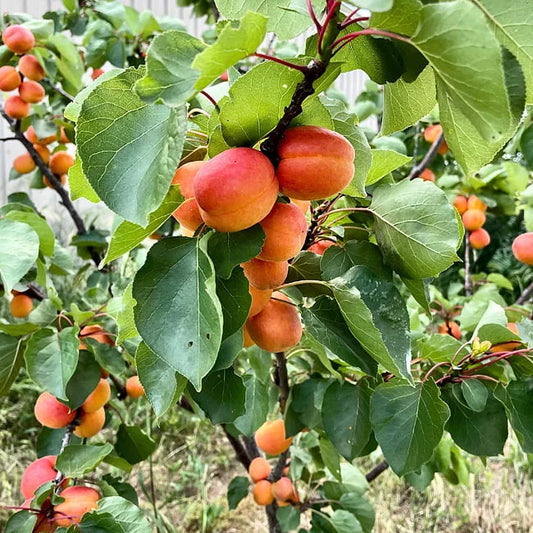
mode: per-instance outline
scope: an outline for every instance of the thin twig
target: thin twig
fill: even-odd
[[[530,285],[525,289],[524,290],[518,299],[516,300],[515,305],[522,305],[528,302],[528,300],[532,298],[533,296],[533,280]]]
[[[368,483],[372,482],[373,481],[380,475],[389,468],[389,464],[386,461],[382,461],[368,473],[367,473],[365,477]]]
[[[285,355],[283,352],[275,353],[276,357],[276,384],[278,385],[280,393],[279,398],[280,409],[282,414],[285,413],[286,404],[288,399],[289,394],[289,390],[288,374]]]
[[[439,148],[445,138],[442,131],[437,138],[433,143],[428,151],[419,163],[414,165],[408,177],[409,179],[413,179],[419,177],[422,172],[430,165],[436,156]]]
[[[464,280],[465,296],[472,296],[472,282],[470,268],[471,270],[470,255],[470,242],[467,234],[465,237],[465,251],[464,264],[465,274]]]

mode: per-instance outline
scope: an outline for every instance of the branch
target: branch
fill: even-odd
[[[524,290],[518,299],[516,300],[515,305],[522,305],[526,303],[529,299],[533,297],[533,280],[530,285],[525,289]]]
[[[285,356],[283,352],[275,353],[276,357],[276,368],[275,366],[276,377],[275,381],[280,390],[279,402],[281,411],[284,415],[289,394],[288,371],[287,372],[286,360]]]
[[[413,167],[408,177],[409,179],[413,179],[419,177],[422,172],[430,165],[436,156],[439,148],[443,142],[444,138],[443,132],[442,132],[433,143],[428,151],[423,158],[418,164]]]
[[[62,440],[58,456],[63,452],[69,443],[71,439],[73,433],[76,428],[79,424],[82,411],[78,408],[74,419],[67,427],[64,435]],[[57,494],[60,494],[62,487],[62,483],[65,478],[64,474],[58,470],[56,477],[54,480],[55,488],[54,492]]]
[[[237,458],[246,470],[248,472],[251,461],[251,459],[247,451],[238,437],[235,437],[229,433],[225,424],[222,425],[223,430],[228,440],[232,446],[235,452]]]
[[[382,461],[368,473],[367,473],[365,477],[368,483],[369,483],[373,481],[385,471],[389,468],[389,464],[385,461]]]
[[[59,94],[70,101],[74,101],[74,97],[65,91],[62,87],[54,85],[51,80],[47,79],[49,78],[44,78],[41,82],[45,82],[48,86],[54,90]]]
[[[468,233],[465,237],[465,277],[464,284],[465,292],[466,296],[472,296],[472,281],[470,273],[470,243]]]

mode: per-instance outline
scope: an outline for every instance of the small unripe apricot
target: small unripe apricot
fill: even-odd
[[[194,161],[185,164],[178,168],[175,173],[172,181],[172,185],[179,185],[180,191],[184,198],[186,199],[194,197],[193,181],[201,167],[207,162],[205,161]]]
[[[112,346],[116,345],[113,340],[109,335],[103,328],[103,327],[97,324],[93,324],[82,328],[79,334],[80,339],[87,337],[93,338],[98,342]],[[80,347],[80,349],[86,349]]]
[[[481,228],[484,224],[486,220],[486,217],[484,212],[478,209],[468,209],[462,216],[462,220],[465,227],[468,231],[473,231]]]
[[[440,325],[438,332],[442,334],[447,334],[452,336],[459,340],[462,335],[459,326],[456,322],[452,321],[448,321]]]
[[[281,477],[280,479],[272,484],[272,492],[275,499],[284,502],[288,501],[292,501],[296,502],[298,499],[294,486],[291,480],[287,477]]]
[[[305,217],[300,208],[293,204],[286,204],[278,202],[274,206],[268,215],[260,223],[265,233],[265,240],[260,253],[257,257],[262,260],[279,262],[287,260],[295,256],[302,248],[305,242],[307,231],[307,222]]]
[[[20,75],[14,67],[10,66],[2,66],[0,69],[0,90],[7,92],[11,91],[19,87],[22,81]]]
[[[65,185],[67,178],[66,174],[64,174],[60,176],[56,176],[56,177],[60,182],[61,185]],[[47,177],[43,175],[43,184],[49,188],[53,188],[53,187],[50,181]]]
[[[278,154],[281,159],[277,168],[276,172],[281,192],[291,198],[302,200],[317,200],[328,197],[341,191],[350,183],[354,173],[354,162],[355,153],[353,147],[342,135],[324,128],[313,126],[299,126],[286,131],[283,138],[278,146]]]
[[[28,296],[24,294],[18,294],[11,299],[10,305],[10,309],[13,316],[17,318],[26,318],[33,309],[33,303],[32,299]]]
[[[71,411],[69,407],[58,401],[54,396],[47,392],[43,392],[38,398],[34,407],[34,413],[36,418],[43,426],[55,429],[64,428],[74,420],[76,413],[75,411]]]
[[[88,413],[94,412],[104,406],[108,401],[110,397],[111,393],[110,385],[106,379],[100,379],[99,383],[90,395],[89,395],[81,406],[82,410]]]
[[[100,498],[100,494],[93,488],[78,485],[69,487],[62,491],[60,495],[65,501],[59,504],[54,507],[54,520],[57,526],[69,527],[70,525],[80,523],[82,516],[86,513],[97,508],[97,503]]]
[[[45,146],[42,146],[38,144],[34,144],[33,146],[45,164],[48,164],[51,156],[50,150]]]
[[[96,80],[98,78],[103,74],[104,74],[104,70],[102,69],[94,69],[91,75],[92,80]]]
[[[279,292],[275,292],[270,300],[260,312],[254,316],[250,316],[246,322],[246,326],[250,336],[255,343],[261,348],[267,351],[275,353],[284,351],[296,345],[300,341],[302,334],[302,328],[299,315],[296,307],[291,304],[289,299],[283,294]]]
[[[57,175],[67,174],[69,169],[74,165],[75,161],[72,155],[65,151],[60,151],[53,154],[50,159],[50,168],[53,173]]]
[[[44,89],[42,85],[35,81],[30,80],[28,81],[24,81],[19,87],[19,94],[22,99],[26,102],[31,103],[37,103],[41,102],[44,98],[46,94]]]
[[[275,176],[274,169],[268,158],[260,152],[251,148],[232,148],[221,153],[205,163],[200,169],[195,177],[193,186],[195,197],[200,207],[203,219],[208,225],[221,232],[233,232],[243,230],[252,226],[266,217],[272,208],[277,198],[279,186]]]
[[[271,470],[271,466],[265,458],[261,457],[257,457],[252,460],[249,467],[249,473],[251,478],[254,483],[266,479],[270,474]]]
[[[471,195],[468,199],[468,209],[475,209],[480,210],[484,212],[487,210],[487,205],[480,199],[476,196],[475,195]]]
[[[56,462],[56,456],[49,455],[32,462],[24,472],[21,481],[21,491],[24,498],[32,498],[36,490],[43,484],[56,478],[57,472],[54,467]]]
[[[454,205],[460,215],[464,214],[468,208],[468,201],[466,197],[462,195],[458,195],[454,200]]]
[[[204,223],[201,215],[200,210],[195,198],[188,198],[173,212],[172,216],[180,223],[181,227],[194,231]]]
[[[13,161],[13,168],[20,174],[26,174],[32,172],[36,168],[36,164],[30,154],[27,152],[16,157]]]
[[[533,232],[529,232],[520,235],[516,237],[514,241],[512,246],[512,250],[514,255],[517,260],[528,265],[533,265]]]
[[[481,228],[473,231],[469,234],[469,241],[471,245],[474,249],[480,249],[484,248],[489,245],[491,241],[490,235],[485,229]]]
[[[128,378],[125,386],[127,395],[131,398],[136,399],[146,394],[137,374]]]
[[[19,71],[27,78],[34,81],[40,81],[44,78],[46,74],[43,67],[35,56],[31,55],[24,55],[19,59],[18,66]]]
[[[43,145],[47,145],[57,140],[57,135],[52,135],[44,138],[38,139],[37,135],[33,126],[29,126],[26,132],[26,136],[29,141],[33,144]]]
[[[23,100],[20,96],[16,95],[12,95],[5,100],[4,106],[4,110],[7,115],[12,118],[19,120],[24,118],[29,115],[31,109],[30,104]]]
[[[254,258],[240,265],[244,269],[244,273],[251,285],[258,289],[263,290],[273,289],[281,285],[285,280],[287,276],[289,266],[287,261],[278,262],[268,261],[264,261],[260,259]]]
[[[89,438],[95,436],[103,427],[105,423],[105,411],[103,407],[100,408],[92,412],[86,412],[82,411],[79,425],[75,428],[74,433],[77,436],[81,438]]]
[[[435,182],[435,175],[431,169],[427,168],[425,168],[420,174],[419,176],[421,180]]]
[[[29,52],[33,47],[35,43],[35,39],[34,36],[30,30],[20,25],[11,25],[2,32],[2,39],[4,43],[10,51],[16,54],[23,54]]]
[[[272,294],[272,289],[266,290],[262,290],[258,289],[251,285],[249,287],[249,291],[252,297],[252,299],[248,317],[251,317],[256,315],[263,310],[266,305],[269,301]]]
[[[256,504],[263,506],[267,506],[273,503],[274,499],[272,492],[272,485],[269,481],[265,480],[261,480],[254,485],[253,490],[253,497]]]
[[[308,251],[310,251],[318,255],[323,255],[326,249],[327,249],[332,246],[337,246],[335,245],[337,244],[332,241],[328,240],[323,239],[325,240],[320,240],[315,243],[308,248]]]
[[[255,433],[255,438],[257,446],[264,452],[270,455],[278,455],[286,451],[290,446],[292,442],[292,437],[286,438],[284,419],[277,419],[277,420],[265,422]]]

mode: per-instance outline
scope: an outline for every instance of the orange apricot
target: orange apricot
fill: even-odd
[[[251,306],[247,317],[251,317],[256,315],[263,310],[269,301],[272,295],[272,289],[266,290],[261,290],[256,288],[252,285],[249,286],[249,291],[252,297]]]
[[[298,497],[295,488],[291,480],[287,477],[281,477],[280,479],[272,484],[272,492],[275,499],[284,502],[291,501],[298,502]]]
[[[61,127],[60,129],[60,133],[58,138],[59,142],[63,144],[67,144],[71,142],[67,135],[64,127]]]
[[[318,255],[323,255],[326,249],[332,246],[337,246],[335,245],[337,244],[332,241],[328,240],[323,239],[325,240],[320,240],[316,242],[308,248],[308,251],[310,251]]]
[[[156,232],[155,232],[148,236],[149,239],[158,241],[162,239],[162,235]]]
[[[104,70],[102,69],[94,69],[91,75],[92,80],[96,80],[98,78],[103,74],[104,74]]]
[[[55,469],[56,456],[50,455],[38,459],[29,465],[24,472],[21,481],[21,491],[24,498],[32,498],[36,490],[43,484],[56,478],[57,472]]]
[[[61,185],[65,185],[67,178],[66,174],[64,174],[60,176],[56,176],[56,177],[60,182]],[[43,181],[44,185],[50,188],[54,188],[50,181],[47,177],[43,175]]]
[[[520,235],[515,238],[512,245],[512,250],[514,255],[517,260],[528,265],[533,265],[533,232],[529,232]]]
[[[259,347],[269,352],[282,352],[296,345],[300,341],[302,334],[302,327],[299,315],[296,307],[291,304],[289,299],[283,294],[279,292],[275,292],[273,296],[259,313],[249,317],[246,323],[246,327],[251,338]]]
[[[253,497],[256,504],[263,506],[267,506],[273,503],[274,499],[272,492],[272,485],[269,481],[265,480],[260,480],[254,485],[253,490]]]
[[[466,197],[462,195],[458,195],[454,200],[454,205],[460,215],[464,214],[468,208],[468,201]]]
[[[29,141],[33,144],[43,145],[47,145],[57,140],[57,135],[53,135],[43,138],[38,138],[33,126],[29,126],[26,132],[26,136]]]
[[[251,285],[258,289],[263,290],[273,289],[281,285],[285,280],[287,276],[289,266],[287,261],[276,262],[272,261],[265,261],[255,258],[241,264],[244,271],[244,273]]]
[[[188,198],[173,212],[172,216],[180,223],[181,227],[185,228],[194,232],[200,226],[204,223],[200,211],[198,204],[195,198]]]
[[[80,340],[82,338],[89,337],[95,339],[97,342],[114,346],[115,344],[113,340],[109,335],[103,328],[103,327],[97,324],[86,326],[80,330],[79,336]],[[80,349],[86,349],[81,347],[80,347]]]
[[[257,446],[264,452],[270,455],[278,455],[286,451],[290,446],[292,442],[292,437],[286,438],[285,424],[283,419],[275,419],[277,420],[265,422],[255,433],[255,438]]]
[[[92,412],[88,412],[82,411],[79,425],[75,428],[74,433],[77,436],[81,438],[89,438],[95,436],[103,427],[105,423],[105,411],[103,407],[100,408]]]
[[[36,57],[32,55],[23,55],[19,60],[18,64],[18,68],[22,75],[29,79],[37,82],[42,80],[46,74],[44,69]]]
[[[278,154],[281,159],[277,168],[276,173],[282,193],[292,198],[300,200],[317,200],[328,197],[341,191],[350,183],[354,173],[354,167],[353,162],[355,154],[353,147],[342,135],[324,128],[313,126],[299,126],[286,131],[278,147]]]
[[[275,176],[274,169],[268,158],[260,152],[251,148],[231,148],[217,155],[202,166],[195,177],[193,185],[195,197],[200,207],[203,219],[208,225],[221,232],[233,232],[243,230],[250,227],[264,219],[271,210],[277,198],[279,186]]]
[[[44,89],[42,85],[35,81],[30,80],[24,82],[20,84],[19,89],[19,94],[22,99],[26,102],[31,103],[37,103],[41,102],[44,98],[46,94]]]
[[[68,170],[73,166],[75,162],[74,157],[65,151],[60,151],[53,154],[50,159],[50,168],[53,173],[57,175],[67,174]]]
[[[8,97],[5,101],[4,106],[4,110],[7,115],[12,118],[19,120],[24,118],[29,115],[31,109],[30,104],[23,100],[19,95],[13,95]]]
[[[83,515],[88,512],[97,508],[97,503],[100,498],[100,494],[95,489],[88,487],[77,485],[63,489],[60,495],[65,501],[59,504],[54,507],[54,521],[57,526],[69,527],[70,525],[79,523]]]
[[[425,168],[420,174],[419,176],[421,180],[435,182],[436,177],[435,176],[434,172],[430,169],[429,168]]]
[[[245,326],[243,326],[243,347],[246,348],[247,348],[254,345],[255,344],[254,342],[249,335],[249,334]]]
[[[42,146],[38,144],[34,144],[33,146],[45,164],[48,164],[51,156],[50,150],[45,146]]]
[[[10,51],[16,54],[23,54],[29,52],[33,47],[35,43],[35,37],[29,29],[19,25],[13,25],[6,28],[2,33],[2,39],[4,43]]]
[[[146,394],[138,376],[136,375],[128,378],[125,386],[127,395],[131,398],[136,399]]]
[[[28,296],[24,294],[18,294],[11,299],[10,306],[11,314],[17,318],[26,318],[33,309],[33,303],[32,299]]]
[[[255,457],[251,462],[248,469],[250,477],[254,483],[267,478],[270,474],[271,470],[271,466],[265,458],[261,457]]]
[[[111,395],[111,391],[109,383],[106,379],[100,379],[100,380],[96,387],[86,399],[81,407],[84,412],[90,413],[95,411],[99,409],[105,405],[108,401]]]
[[[442,132],[442,126],[439,124],[433,124],[435,125],[430,125],[425,129],[424,134],[424,138],[427,142],[431,144],[436,141]]]
[[[452,321],[448,321],[440,325],[438,332],[442,334],[447,334],[452,336],[459,340],[462,335],[459,326],[456,322]]]
[[[487,210],[487,205],[480,199],[476,196],[475,195],[471,195],[468,199],[468,209],[475,209],[480,210],[484,212]]]
[[[31,155],[27,152],[16,157],[13,161],[13,168],[20,174],[26,174],[31,172],[37,167]]]
[[[205,161],[193,161],[180,166],[175,173],[172,181],[172,185],[179,185],[180,191],[184,198],[186,199],[194,197],[193,181],[201,167],[207,162]]]
[[[295,256],[302,248],[305,242],[307,231],[307,221],[300,208],[293,204],[285,204],[278,201],[269,213],[260,223],[265,233],[265,240],[260,253],[257,257],[262,260],[282,262]]]
[[[290,202],[298,206],[302,211],[305,215],[309,210],[310,206],[310,201],[304,200],[292,199],[291,197]]]
[[[20,75],[14,67],[10,66],[2,66],[0,69],[0,90],[8,92],[13,90],[19,87],[22,81]]]
[[[69,407],[58,401],[54,396],[47,392],[43,392],[38,398],[34,407],[34,413],[36,418],[43,426],[55,429],[64,428],[73,421],[76,415],[76,411],[71,411]]]
[[[469,235],[469,241],[471,245],[474,249],[480,249],[484,248],[489,245],[491,241],[490,235],[485,229],[481,228],[471,232]]]
[[[463,215],[462,214],[462,219],[465,229],[472,231],[479,229],[483,226],[486,220],[486,217],[484,212],[478,209],[467,209]]]

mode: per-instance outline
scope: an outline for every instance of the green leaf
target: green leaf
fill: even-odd
[[[95,470],[97,466],[101,463],[104,458],[112,452],[113,446],[106,442],[105,444],[96,446],[71,444],[67,445],[57,458],[56,468],[65,476],[70,478],[81,477],[86,475]]]
[[[319,444],[320,454],[325,466],[333,475],[336,479],[341,480],[340,461],[340,457],[338,452],[335,447],[329,439],[322,436],[319,440]]]
[[[429,316],[431,312],[430,305],[431,297],[429,287],[429,280],[413,280],[408,278],[402,277],[402,281],[413,297]]]
[[[45,219],[34,212],[26,212],[13,210],[5,215],[6,219],[26,224],[32,228],[37,234],[39,238],[41,252],[45,255],[52,256],[54,252],[55,238],[53,231],[47,223]]]
[[[301,518],[301,511],[293,506],[289,505],[290,506],[280,507],[277,509],[276,516],[283,532],[287,532],[295,530],[299,527]]]
[[[352,513],[359,521],[365,533],[372,533],[375,521],[375,514],[374,507],[362,495],[355,493],[347,492],[340,497],[339,504],[345,509]]]
[[[69,189],[72,200],[75,200],[81,198],[85,198],[91,202],[96,203],[100,202],[100,199],[90,184],[83,172],[81,161],[77,153],[75,163],[68,171],[68,179]]]
[[[134,321],[134,308],[136,302],[132,294],[133,286],[133,282],[130,282],[124,291],[122,296],[113,298],[110,303],[107,310],[116,319],[118,330],[118,336],[116,340],[116,344],[120,345],[126,340],[139,336]]]
[[[243,348],[243,331],[239,330],[229,337],[223,340],[220,347],[215,364],[212,369],[212,371],[222,370],[230,367]]]
[[[246,391],[245,404],[245,413],[234,420],[233,424],[241,433],[249,437],[265,422],[269,411],[269,388],[253,373],[252,375],[245,375],[243,379]]]
[[[459,224],[454,209],[449,203],[443,191],[432,183],[417,179],[415,180],[404,180],[394,184],[382,185],[375,190],[370,209],[375,217],[374,229],[376,238],[387,263],[402,276],[414,279],[420,279],[435,276],[449,267],[458,259],[456,252],[460,236]]]
[[[82,76],[85,70],[84,65],[77,47],[70,38],[63,34],[59,33],[55,33],[47,39],[47,45],[52,48],[57,57],[55,61],[55,65],[63,77],[62,84],[65,91],[72,95],[76,95],[82,88]]]
[[[4,532],[5,533],[32,533],[35,525],[37,521],[37,515],[25,510],[14,513],[8,520]]]
[[[227,495],[228,505],[230,510],[236,509],[239,503],[248,495],[249,491],[250,482],[248,477],[238,476],[232,479],[228,486]]]
[[[415,387],[394,381],[378,385],[371,399],[371,419],[376,437],[391,468],[400,476],[417,470],[430,459],[444,432],[444,426],[450,415],[450,411],[445,403],[441,400],[439,389],[434,382],[428,380],[424,383],[417,383]]]
[[[23,342],[16,337],[0,333],[0,396],[7,394],[12,384],[18,375],[21,366],[23,362]]]
[[[349,512],[342,509],[337,509],[331,516],[331,521],[334,527],[336,532],[341,533],[363,533],[362,527],[356,517]]]
[[[11,291],[17,282],[21,280],[34,264],[38,256],[39,250],[39,238],[36,232],[29,226],[23,223],[4,219],[0,219],[0,274],[5,292]]]
[[[138,427],[121,424],[117,432],[117,439],[115,445],[115,450],[118,455],[132,464],[136,464],[148,458],[156,449],[157,445],[155,441]]]
[[[411,157],[399,153],[392,150],[382,149],[372,150],[372,164],[366,179],[366,185],[372,185],[394,170],[400,168],[412,159]]]
[[[419,22],[422,9],[422,2],[419,0],[394,0],[394,5],[384,13],[379,13],[373,11],[368,27],[384,29],[406,35],[412,35],[416,30]],[[398,105],[398,112],[400,110]]]
[[[89,346],[96,360],[101,367],[110,373],[117,376],[123,375],[127,367],[121,353],[113,346],[103,343],[101,343],[94,339],[86,337],[83,342]]]
[[[483,411],[486,405],[489,394],[487,389],[483,382],[477,379],[469,379],[461,383],[461,390],[464,398],[468,406],[472,411],[479,412]]]
[[[289,409],[302,425],[302,427],[306,427],[311,429],[322,426],[322,416],[321,412],[324,395],[332,380],[316,377],[312,377],[304,381],[293,386],[291,390]],[[294,433],[287,428],[287,435]]]
[[[83,101],[81,113],[78,119],[76,141],[84,173],[96,193],[109,208],[127,220],[139,225],[145,225],[148,221],[148,215],[159,207],[167,192],[180,159],[186,131],[186,112],[184,107],[173,110],[163,105],[147,105],[134,92],[132,86],[141,77],[141,71],[129,69],[119,75],[100,84]],[[115,101],[120,101],[120,106],[115,105]]]
[[[247,319],[252,299],[249,289],[250,285],[241,268],[237,268],[233,272],[230,278],[226,280],[217,277],[217,285],[216,290],[223,312],[223,330],[222,339],[224,340],[230,337],[241,329]]]
[[[357,0],[356,5],[361,8],[367,9],[373,12],[385,12],[390,10],[393,6],[394,0]]]
[[[436,363],[441,362],[451,362],[455,355],[460,360],[468,351],[466,347],[461,348],[462,344],[461,342],[450,335],[438,334],[434,334],[419,342],[419,356],[424,359],[432,361]]]
[[[67,403],[71,410],[79,408],[96,387],[101,379],[100,365],[96,361],[92,354],[85,350],[80,350],[76,369],[74,373],[67,384],[66,391],[66,395],[69,401]]]
[[[164,239],[155,244],[150,250],[145,263],[137,273],[133,286],[133,296],[137,302],[134,312],[137,329],[148,346],[173,369],[190,380],[196,389],[200,391],[202,379],[214,365],[222,338],[222,310],[216,294],[214,267],[206,253],[206,239],[193,239],[178,237]]]

